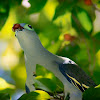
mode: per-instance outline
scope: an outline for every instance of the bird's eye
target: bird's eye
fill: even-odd
[[[32,29],[32,26],[30,25],[27,26]]]

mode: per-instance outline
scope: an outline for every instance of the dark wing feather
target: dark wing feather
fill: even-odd
[[[27,85],[25,84],[26,93],[30,93],[30,91]]]
[[[60,63],[59,68],[62,74],[66,77],[68,81],[74,85],[76,87],[82,91],[82,92],[86,90],[87,88],[96,86],[96,85],[90,77],[78,66],[74,64],[61,64]]]

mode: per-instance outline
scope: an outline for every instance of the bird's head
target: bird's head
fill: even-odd
[[[18,24],[19,23],[15,24],[14,24],[12,28],[12,29],[15,33],[15,36],[18,38],[22,37],[21,38],[26,36],[26,35],[30,36],[28,35],[31,34],[35,31],[34,30],[31,25],[29,25],[24,23]],[[33,32],[32,33],[32,31],[33,31]]]
[[[31,25],[29,25],[24,23],[18,24],[19,23],[15,24],[14,24],[12,28],[12,29],[15,33],[15,35],[18,40],[20,45],[25,52],[26,47],[27,48],[29,48],[30,50],[31,46],[33,46],[37,41],[38,43],[38,39],[39,40],[37,35]]]

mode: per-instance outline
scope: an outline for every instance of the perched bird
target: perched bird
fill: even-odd
[[[33,72],[34,74],[36,69],[36,64],[42,65],[43,66],[47,69],[54,73],[56,77],[60,79],[60,80],[63,84],[64,85],[64,89],[65,97],[67,96],[67,93],[70,93],[70,100],[82,100],[82,92],[86,90],[87,88],[96,86],[96,85],[93,81],[78,65],[73,61],[68,58],[55,55],[51,53],[43,47],[43,46],[40,41],[38,36],[32,27],[33,26],[26,24],[22,23],[20,24],[14,24],[14,27],[13,25],[12,29],[15,33],[15,35],[18,40],[20,45],[24,52],[25,61],[27,77],[26,82],[26,92],[28,93],[35,90],[35,89],[34,85],[33,87],[34,81],[35,76],[34,78]]]

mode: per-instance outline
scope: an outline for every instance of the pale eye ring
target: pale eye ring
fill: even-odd
[[[32,26],[30,25],[27,26],[30,27],[32,30]]]

